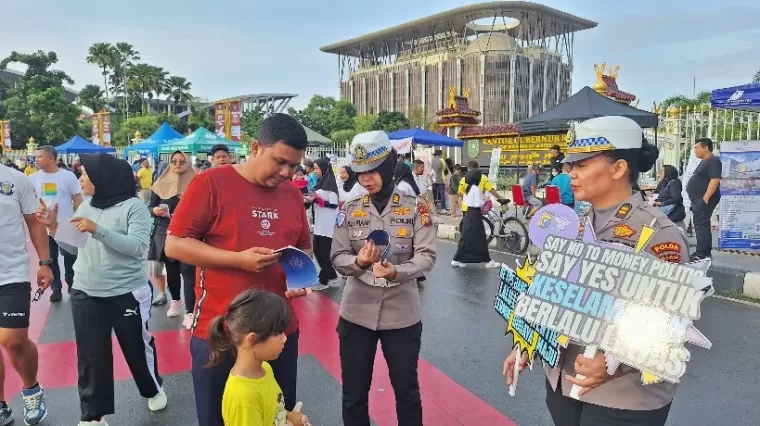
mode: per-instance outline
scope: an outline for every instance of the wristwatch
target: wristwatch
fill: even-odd
[[[52,260],[50,259],[46,259],[48,260],[40,260],[39,262],[39,266],[51,266],[52,264]]]

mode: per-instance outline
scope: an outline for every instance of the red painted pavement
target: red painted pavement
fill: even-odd
[[[419,365],[419,373],[423,405],[424,424],[442,426],[475,425],[491,425],[518,426],[514,422],[464,388],[431,364],[421,359]],[[316,294],[295,302],[299,314],[301,331],[299,345],[300,353],[312,355],[320,362],[336,381],[341,382],[338,338],[335,329],[338,319],[338,304],[324,295]],[[40,358],[38,379],[44,388],[75,386],[77,382],[76,347],[73,341],[38,345]],[[159,371],[165,375],[190,371],[191,361],[188,348],[190,332],[183,330],[153,332],[158,352]],[[396,425],[395,399],[382,352],[378,347],[370,397],[370,416],[375,423],[381,426]],[[41,300],[32,304],[30,332],[30,338],[37,343],[50,313],[50,303],[46,293]],[[117,343],[114,338],[114,374],[116,380],[129,379],[131,375]],[[5,356],[6,380],[5,389],[8,396],[21,388],[20,380]],[[32,247],[29,243],[32,260],[32,270],[36,271],[37,260]]]

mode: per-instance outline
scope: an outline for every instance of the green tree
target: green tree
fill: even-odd
[[[104,81],[106,102],[109,103],[108,96],[108,78],[109,72],[117,62],[118,53],[114,47],[110,43],[104,42],[97,42],[90,46],[88,51],[88,55],[86,59],[87,63],[95,65],[101,68]]]
[[[211,131],[215,131],[215,125],[211,110],[191,101],[188,105],[190,109],[191,113],[188,117],[188,124],[187,126],[189,131],[194,131],[201,127],[203,127]]]
[[[382,130],[388,132],[411,128],[408,120],[402,113],[398,112],[381,111],[378,115],[375,124],[375,130]]]
[[[134,61],[140,60],[139,52],[135,50],[132,44],[124,42],[120,42],[115,44],[116,56],[116,60],[111,82],[116,94],[121,94],[123,98],[123,106],[122,110],[124,118],[128,118],[130,106],[129,97],[129,92],[127,86],[127,82],[130,68],[134,66]]]
[[[755,83],[760,83],[760,69],[758,69],[758,71],[754,74],[752,82],[753,81]]]
[[[409,113],[409,117],[408,121],[411,128],[425,128],[426,124],[424,112],[421,107],[417,106],[412,108]]]
[[[167,79],[169,72],[158,66],[151,66],[150,81],[149,87],[152,89],[148,92],[149,102],[153,97],[153,93],[155,93],[157,103],[156,106],[156,111],[160,111],[160,96],[168,93]]]
[[[132,117],[124,121],[117,131],[114,134],[112,138],[115,145],[128,145],[138,130],[141,134],[142,138],[146,138],[155,132],[159,127],[162,121],[155,115],[146,115],[142,116]]]
[[[354,128],[357,133],[367,132],[375,129],[375,123],[377,118],[375,115],[367,114],[361,114],[354,117]]]
[[[174,105],[172,109],[173,114],[176,109],[176,105],[180,102],[190,102],[193,98],[191,94],[192,85],[186,78],[177,76],[171,76],[167,81],[167,89],[168,95],[174,100]]]
[[[17,147],[22,147],[30,137],[34,137],[40,144],[58,144],[74,136],[78,129],[79,109],[66,99],[63,84],[74,85],[73,79],[64,72],[49,68],[59,61],[56,53],[40,51],[29,54],[14,52],[0,62],[0,70],[4,70],[11,62],[26,65],[26,71],[14,87],[5,90],[5,96],[1,101],[5,110],[5,117],[12,120],[12,139]]]
[[[711,92],[707,91],[702,91],[692,98],[681,95],[675,95],[668,98],[662,102],[662,108],[666,110],[672,106],[675,106],[679,108],[685,108],[687,107],[692,108],[706,104],[710,105],[711,99]]]
[[[335,106],[337,101],[333,97],[318,95],[314,95],[309,102],[306,108],[299,112],[299,116],[302,124],[323,135],[327,135],[331,133],[330,118],[330,113]]]
[[[335,142],[339,146],[348,146],[352,140],[354,136],[358,133],[356,130],[350,129],[346,129],[344,130],[339,130],[335,131],[329,135],[329,138]]]
[[[261,106],[257,106],[254,108],[243,112],[241,122],[241,132],[247,134],[249,138],[257,139],[261,125],[264,119],[264,112]]]
[[[149,97],[152,98],[152,93],[154,82],[153,76],[154,72],[153,66],[144,63],[140,63],[130,68],[128,74],[127,89],[139,98],[141,108],[140,109],[144,114],[148,108],[144,100]]]
[[[346,100],[338,100],[329,112],[328,117],[328,123],[330,134],[337,131],[344,130],[352,130],[354,126],[353,118],[357,115],[356,110],[353,104]]]
[[[91,109],[95,112],[101,111],[105,104],[104,92],[98,85],[88,84],[79,92],[78,103]]]

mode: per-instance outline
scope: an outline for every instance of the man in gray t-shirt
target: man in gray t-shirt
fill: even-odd
[[[528,165],[527,172],[523,179],[522,187],[526,205],[531,206],[531,209],[527,216],[528,218],[532,217],[543,204],[536,196],[536,191],[538,184],[538,175],[540,172],[539,166],[535,165]]]

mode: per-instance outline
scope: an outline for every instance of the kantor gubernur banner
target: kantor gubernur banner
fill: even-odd
[[[692,323],[700,317],[700,305],[705,298],[713,294],[712,280],[705,276],[710,264],[709,259],[687,264],[680,264],[663,261],[643,251],[658,230],[650,226],[641,227],[635,247],[597,241],[590,221],[582,224],[574,210],[558,203],[544,207],[535,214],[530,224],[530,238],[542,250],[535,260],[529,259],[515,269],[503,264],[500,274],[500,286],[495,301],[495,310],[508,322],[506,334],[512,336],[515,351],[528,354],[531,364],[535,356],[552,367],[558,366],[561,349],[569,344],[585,346],[584,356],[592,358],[598,349],[605,353],[609,374],[613,373],[623,363],[640,371],[643,385],[664,381],[677,383],[685,372],[690,353],[683,345],[687,343],[710,349],[711,343]]]

